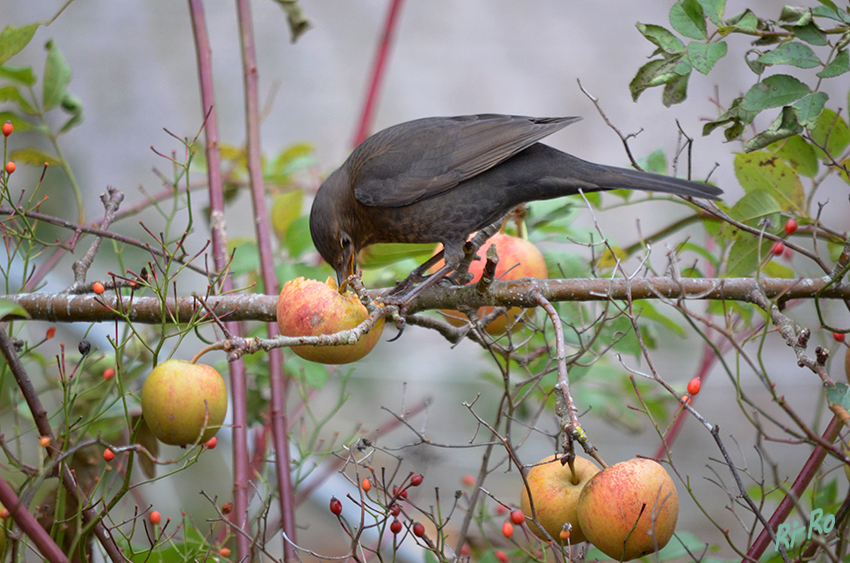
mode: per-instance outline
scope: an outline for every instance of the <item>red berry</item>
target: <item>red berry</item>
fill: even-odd
[[[390,508],[390,512],[394,517],[398,517],[401,511],[400,505],[396,504],[393,504]]]
[[[497,504],[495,510],[496,513],[499,517],[508,513],[508,508],[501,504]]]
[[[497,550],[494,554],[498,560],[502,563],[508,563],[509,559],[508,555],[503,551],[501,550]]]
[[[373,486],[368,478],[364,478],[361,484],[361,486],[364,491],[365,492],[369,492]]]
[[[778,256],[783,254],[785,247],[783,241],[777,241],[773,243],[770,249],[771,253]]]
[[[525,516],[522,510],[517,509],[510,512],[510,519],[513,524],[518,525],[522,525],[525,521]]]
[[[784,259],[789,261],[792,259],[793,255],[793,251],[789,248],[785,248],[784,254],[783,257]]]
[[[55,335],[56,330],[55,328],[51,328],[46,331],[46,339],[48,340],[52,339]]]
[[[411,477],[410,481],[410,485],[414,487],[416,487],[422,484],[424,477],[420,474],[416,474]]]
[[[399,487],[394,485],[393,490],[393,496],[403,499],[407,498],[408,494],[406,489],[399,489]]]
[[[150,513],[149,517],[150,521],[154,524],[159,524],[161,521],[161,516],[159,512],[158,511],[154,511]]]
[[[115,370],[112,368],[108,368],[104,370],[103,375],[103,379],[108,381],[109,380],[113,378],[115,374]]]
[[[462,484],[468,487],[471,487],[475,485],[476,481],[475,477],[471,475],[465,475],[462,479]]]
[[[105,289],[104,285],[100,282],[94,282],[92,286],[92,289],[95,294],[100,295],[104,293]]]
[[[6,163],[5,168],[7,174],[11,174],[16,170],[16,166],[14,162],[10,161]]]
[[[701,386],[701,381],[699,377],[694,377],[688,384],[687,389],[689,394],[694,395],[698,394]]]
[[[845,340],[845,334],[843,333],[837,332],[833,332],[833,336],[836,341],[839,342],[844,342]]]
[[[111,461],[115,458],[115,454],[112,450],[108,448],[104,450],[103,457],[106,462],[110,462]]]
[[[413,528],[413,532],[415,536],[419,537],[423,537],[425,534],[425,526],[421,523],[418,522],[414,524]]]
[[[796,231],[798,226],[796,220],[790,217],[786,223],[784,228],[786,235],[790,236]]]
[[[217,438],[215,437],[211,437],[205,444],[205,446],[209,449],[213,449],[216,447],[217,443]]]
[[[395,520],[390,524],[390,529],[393,534],[397,534],[401,532],[402,530],[402,525],[400,521],[396,520]]]
[[[3,124],[2,129],[3,134],[7,137],[12,134],[12,133],[14,129],[13,125],[10,120],[9,122],[8,120]]]
[[[341,514],[343,507],[341,501],[332,496],[329,505],[330,511],[335,515],[339,516]]]
[[[467,544],[465,542],[461,548],[461,555],[467,557],[472,554],[471,553],[471,549],[469,545]]]
[[[510,521],[506,521],[503,525],[502,527],[502,531],[503,535],[507,538],[511,538],[512,537],[514,532],[514,528]]]

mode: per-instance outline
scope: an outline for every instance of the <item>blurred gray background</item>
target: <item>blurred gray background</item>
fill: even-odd
[[[404,5],[376,116],[375,129],[424,116],[492,112],[546,116],[581,115],[586,119],[545,141],[588,160],[617,165],[628,164],[621,143],[577,86],[577,78],[601,104],[611,121],[625,133],[643,132],[630,142],[637,158],[662,147],[671,156],[677,144],[676,120],[694,140],[692,177],[702,179],[710,173],[732,204],[742,195],[731,164],[738,144],[724,144],[721,132],[702,138],[702,123],[719,115],[710,98],[718,94],[725,105],[758,80],[739,60],[749,43],[741,37],[731,37],[729,53],[708,77],[693,73],[686,102],[667,110],[660,102],[660,89],[649,90],[634,104],[627,84],[654,49],[635,29],[635,22],[666,24],[671,2],[462,0],[408,0]],[[169,169],[148,147],[167,153],[180,147],[162,129],[193,138],[202,122],[193,42],[186,3],[173,1],[121,2],[89,0],[72,3],[53,25],[39,29],[31,45],[10,63],[43,68],[43,43],[54,39],[74,71],[70,88],[85,104],[85,121],[61,141],[84,190],[89,220],[101,214],[99,196],[108,184],[124,191],[130,202],[139,200],[138,185],[153,193],[162,188],[151,168]],[[367,80],[389,2],[372,0],[327,2],[301,1],[313,27],[293,46],[283,12],[272,2],[252,3],[257,43],[261,99],[271,107],[261,127],[264,155],[274,155],[295,142],[312,142],[325,174],[340,164],[348,154],[367,88]],[[475,410],[491,420],[500,390],[481,375],[495,372],[482,350],[466,342],[455,348],[434,334],[413,327],[398,342],[385,343],[354,368],[351,399],[327,429],[347,435],[357,420],[369,430],[390,417],[380,407],[398,411],[429,395],[434,400],[427,414],[412,421],[437,443],[465,444],[476,431],[475,421],[461,403],[481,396]],[[244,141],[241,63],[233,3],[206,2],[215,77],[217,112],[222,142],[240,146]],[[708,480],[712,464],[729,486],[730,473],[710,460],[721,457],[708,433],[690,420],[674,449],[674,459],[713,518],[742,540],[739,520],[724,507],[730,499]],[[465,474],[476,474],[481,450],[422,447],[405,450],[404,475],[409,469],[426,474],[426,485],[416,492],[423,507],[433,504],[433,486],[439,486],[447,503]],[[695,405],[711,423],[717,423],[737,459],[759,474],[758,456],[748,446],[756,435],[736,407],[733,383],[718,371],[705,385]],[[222,447],[219,465],[199,479],[188,471],[154,493],[164,515],[194,505],[204,514],[197,488],[229,498],[228,454]],[[798,369],[792,352],[772,337],[769,369],[793,393],[794,409],[812,421],[821,387],[812,374]],[[684,213],[681,207],[656,202],[598,216],[602,230],[623,244],[637,241],[637,218],[645,233]],[[609,464],[638,455],[652,455],[658,440],[652,428],[630,435],[589,416],[585,428]],[[682,388],[695,372],[700,341],[694,334],[683,340],[666,334],[654,358],[661,375]],[[341,533],[325,530],[328,493],[301,509],[301,544],[331,556],[346,549]],[[1,1],[4,24],[21,25],[52,17],[62,1]],[[679,527],[715,543],[723,541],[678,483],[682,510]],[[819,199],[836,202],[825,210],[825,219],[841,230],[849,227],[845,185],[835,181],[820,191]],[[518,503],[519,480],[515,472],[496,471],[487,481],[488,488],[504,501]],[[770,444],[771,454],[780,460],[779,476],[793,478],[802,465],[801,448]],[[240,195],[229,217],[230,236],[251,234],[249,199]],[[749,8],[776,18],[781,5],[767,0],[746,3],[729,0],[727,14]],[[552,442],[535,436],[522,451],[524,462],[534,462],[552,452]],[[834,107],[846,107],[846,81],[824,85]],[[413,435],[399,429],[379,443],[396,446],[416,441]],[[743,370],[741,384],[758,398],[761,386],[753,374]],[[333,386],[315,400],[319,410],[334,400]],[[354,490],[338,480],[332,493],[339,497]],[[46,180],[62,186],[60,171],[50,170]],[[121,228],[140,236],[135,218]],[[831,341],[816,333],[815,340],[836,349]],[[541,425],[552,431],[552,416],[545,416]],[[655,250],[662,263],[667,246]],[[738,433],[741,449],[728,436]],[[204,197],[194,199],[201,210]],[[388,327],[384,340],[395,335]]]

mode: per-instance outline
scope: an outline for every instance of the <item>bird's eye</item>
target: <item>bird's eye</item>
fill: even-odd
[[[340,242],[341,248],[346,249],[351,245],[351,241],[349,237],[345,235],[341,237]]]

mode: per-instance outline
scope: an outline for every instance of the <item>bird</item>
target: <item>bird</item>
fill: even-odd
[[[373,134],[356,147],[342,165],[325,179],[314,197],[309,222],[312,240],[321,257],[335,270],[340,287],[357,269],[357,255],[363,248],[376,243],[443,243],[446,270],[455,270],[464,259],[464,246],[470,234],[498,221],[519,204],[575,194],[617,189],[629,189],[716,200],[724,192],[712,185],[641,171],[592,163],[538,142],[546,137],[580,120],[581,117],[534,117],[491,114],[444,117],[428,117],[398,124]]]

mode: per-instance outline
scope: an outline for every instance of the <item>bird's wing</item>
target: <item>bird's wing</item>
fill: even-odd
[[[437,195],[453,188],[461,182],[495,166],[547,136],[581,119],[580,117],[542,118],[487,114],[466,116],[426,118],[400,124],[377,133],[357,147],[347,162],[350,184],[354,189],[357,200],[366,205],[380,207],[400,207]]]

